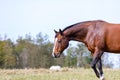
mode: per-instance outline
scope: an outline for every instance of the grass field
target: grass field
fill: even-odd
[[[2,69],[0,71],[0,80],[100,80],[98,79],[97,79],[93,71],[91,70],[93,69],[84,69],[82,68],[78,69],[64,68],[59,71],[51,71],[48,69],[18,69],[8,70],[4,69],[6,70]],[[105,80],[120,80],[120,69],[104,69]]]

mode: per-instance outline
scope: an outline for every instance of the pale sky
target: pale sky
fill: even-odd
[[[83,21],[94,20],[101,19],[99,20],[104,20],[110,22],[116,23],[120,23],[120,0],[0,0],[0,35],[2,36],[6,34],[9,38],[14,39],[14,40],[18,38],[18,36],[24,36],[29,33],[34,36],[40,32],[41,32],[48,35],[50,40],[53,42],[54,38],[54,34],[53,30],[56,29],[57,31],[60,27],[62,29],[72,24]]]

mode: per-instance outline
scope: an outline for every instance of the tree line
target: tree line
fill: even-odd
[[[53,47],[53,43],[49,41],[48,35],[43,35],[42,33],[38,33],[35,38],[29,34],[26,34],[24,38],[22,36],[17,39],[16,38],[16,42],[12,41],[10,38],[0,39],[0,68],[48,68],[53,65],[59,65],[63,67],[89,67],[90,61],[91,63],[91,58],[90,53],[87,49],[84,44],[77,44],[77,47],[73,47],[71,44],[69,47],[60,58],[53,58],[51,55]],[[85,54],[82,54],[83,53]]]

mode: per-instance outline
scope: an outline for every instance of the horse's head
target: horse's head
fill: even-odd
[[[53,57],[57,58],[58,56],[59,58],[61,54],[64,50],[65,49],[67,48],[69,43],[69,39],[66,37],[61,29],[59,29],[59,32],[58,32],[54,30],[56,34],[55,37],[54,45],[52,54],[53,56]]]

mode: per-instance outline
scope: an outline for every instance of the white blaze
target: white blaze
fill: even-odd
[[[58,38],[55,38],[55,39],[53,50],[52,55],[54,58],[54,53],[56,45]]]

